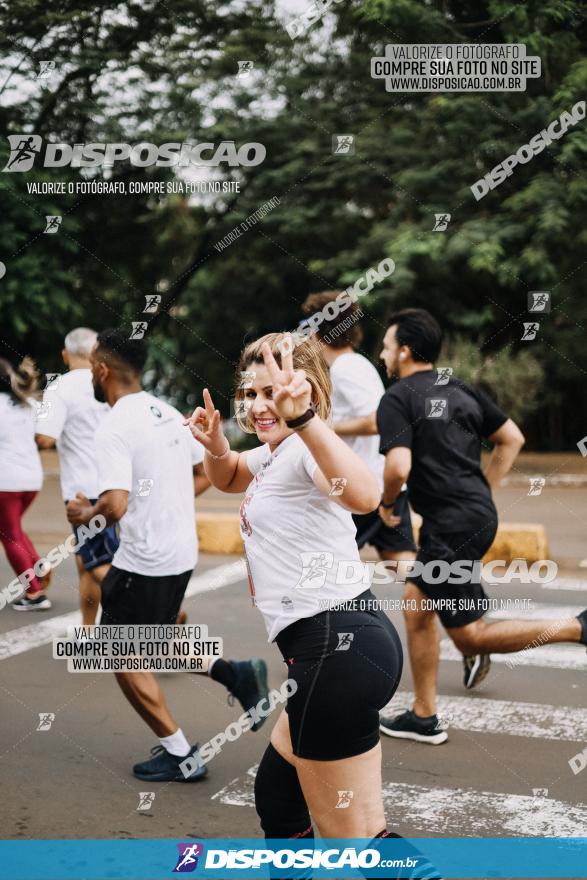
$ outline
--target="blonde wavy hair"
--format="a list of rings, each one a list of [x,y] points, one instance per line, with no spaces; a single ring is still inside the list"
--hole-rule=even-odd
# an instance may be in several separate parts
[[[0,358],[0,390],[9,394],[14,403],[27,404],[30,397],[39,398],[39,383],[40,375],[33,360],[27,355],[16,369],[6,359]]]
[[[324,357],[320,343],[312,336],[296,344],[296,338],[293,334],[279,333],[269,333],[246,346],[240,356],[236,378],[235,401],[239,402],[245,399],[246,390],[243,386],[243,374],[249,372],[253,364],[264,364],[262,349],[264,343],[268,344],[277,362],[281,367],[281,355],[287,335],[292,337],[292,357],[294,370],[304,370],[312,389],[312,401],[316,407],[318,415],[325,421],[329,421],[331,410],[331,395],[332,389],[327,362]],[[236,421],[245,433],[256,433],[247,413],[244,417],[237,406],[236,411]]]

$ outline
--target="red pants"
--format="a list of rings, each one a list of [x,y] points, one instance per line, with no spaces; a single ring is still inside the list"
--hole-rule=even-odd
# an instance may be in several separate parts
[[[18,575],[33,567],[40,557],[30,539],[23,530],[21,520],[23,515],[38,493],[34,491],[10,492],[0,491],[0,540],[5,549],[6,555],[14,571]],[[27,587],[27,593],[32,594],[40,591],[40,585],[35,574]]]

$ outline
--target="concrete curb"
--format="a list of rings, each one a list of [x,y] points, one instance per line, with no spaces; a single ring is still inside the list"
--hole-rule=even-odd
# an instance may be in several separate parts
[[[541,524],[531,523],[508,523],[504,522],[499,527],[497,536],[492,546],[484,558],[485,562],[499,558],[508,561],[514,558],[524,558],[529,562],[549,558],[549,550],[545,527]],[[240,536],[238,515],[227,513],[201,513],[196,516],[200,549],[202,553],[242,554],[243,550],[242,540]],[[414,525],[415,534],[418,534],[418,526]]]

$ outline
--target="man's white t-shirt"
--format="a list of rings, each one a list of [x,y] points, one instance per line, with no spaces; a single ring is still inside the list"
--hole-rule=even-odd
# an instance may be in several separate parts
[[[109,409],[107,404],[98,402],[94,397],[91,370],[78,368],[59,376],[44,392],[43,405],[37,417],[37,432],[55,439],[59,455],[61,486],[64,500],[71,500],[79,491],[91,499],[98,497],[98,477],[94,446],[95,433]]]
[[[263,614],[270,641],[274,640],[280,631],[297,620],[309,617],[326,610],[328,605],[347,601],[359,595],[369,587],[366,568],[360,559],[355,539],[356,529],[350,513],[322,493],[312,482],[317,464],[300,437],[294,433],[282,441],[272,454],[267,444],[246,453],[248,468],[254,476],[241,505],[240,523],[255,603]],[[337,573],[339,579],[350,583],[336,583]]]
[[[113,566],[132,573],[150,576],[178,575],[194,568],[197,560],[197,542],[194,505],[193,466],[204,461],[204,449],[182,423],[184,418],[176,409],[146,392],[142,391],[123,396],[111,407],[96,433],[96,457],[98,468],[98,494],[115,489],[128,490],[128,509],[120,521],[120,545],[113,558]]]
[[[35,409],[33,403],[15,403],[9,394],[0,392],[0,491],[13,492],[36,491],[41,489],[43,481],[41,460],[35,441]]]
[[[337,356],[330,368],[330,375],[332,386],[332,418],[334,423],[367,415],[376,411],[381,399],[385,392],[385,388],[377,371],[367,358],[355,352],[350,352]],[[366,464],[378,479],[381,491],[383,488],[384,457],[379,453],[380,435],[356,435],[341,437]]]

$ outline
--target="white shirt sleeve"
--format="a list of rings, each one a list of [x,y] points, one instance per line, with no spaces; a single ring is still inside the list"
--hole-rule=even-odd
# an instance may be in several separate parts
[[[37,408],[37,412],[35,424],[35,432],[58,440],[63,430],[67,416],[67,405],[56,389],[44,391],[42,405]]]
[[[315,460],[307,448],[304,448],[301,461],[303,469],[308,476],[312,482],[318,466]]]
[[[342,363],[334,373],[333,377],[336,393],[344,404],[349,418],[367,415],[376,410],[385,390],[375,369],[362,369],[359,373],[355,365]]]
[[[130,449],[119,434],[110,430],[99,430],[96,436],[95,449],[98,472],[98,495],[110,490],[118,489],[130,492],[132,488],[132,458]]]
[[[246,462],[251,474],[256,475],[260,468],[263,462],[267,456],[268,448],[266,444],[262,445],[246,452]]]

